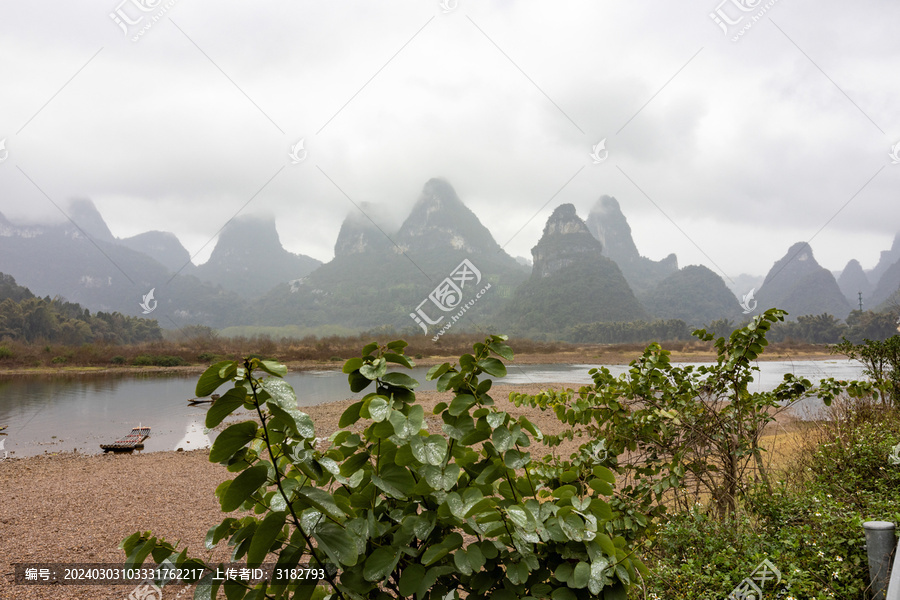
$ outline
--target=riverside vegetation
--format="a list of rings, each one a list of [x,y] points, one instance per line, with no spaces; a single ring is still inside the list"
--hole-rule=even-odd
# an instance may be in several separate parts
[[[560,435],[545,435],[525,417],[514,417],[491,399],[491,377],[502,377],[513,355],[503,336],[490,336],[456,361],[435,366],[427,374],[448,397],[429,419],[415,399],[416,382],[402,371],[388,371],[387,366],[411,367],[403,341],[370,345],[343,365],[352,391],[375,389],[343,412],[339,429],[320,449],[311,418],[298,410],[294,391],[280,378],[287,371],[277,362],[256,359],[217,362],[199,377],[197,396],[208,396],[223,385],[232,385],[208,410],[206,426],[215,426],[242,406],[256,417],[230,426],[217,437],[209,457],[237,475],[215,489],[224,513],[244,509],[208,531],[209,548],[227,540],[234,560],[325,569],[326,577],[316,588],[296,581],[257,584],[206,579],[196,585],[195,598],[281,598],[548,598],[555,600],[724,597],[766,557],[778,566],[793,598],[865,598],[866,579],[861,520],[871,518],[900,520],[900,469],[887,462],[891,447],[900,442],[900,415],[895,398],[884,397],[885,383],[824,380],[817,386],[791,374],[772,392],[752,393],[747,388],[771,327],[786,314],[773,308],[724,338],[699,330],[695,335],[714,344],[718,357],[714,364],[696,367],[672,365],[667,351],[654,343],[617,379],[605,369],[592,370],[594,384],[575,390],[511,396],[512,403],[550,410],[571,428]],[[764,458],[763,433],[781,409],[810,396],[833,405],[833,420],[811,426],[791,465],[776,470]],[[179,568],[204,563],[150,532],[137,532],[122,543],[130,565],[169,560]],[[571,456],[560,456],[559,446],[566,439],[582,442]]]

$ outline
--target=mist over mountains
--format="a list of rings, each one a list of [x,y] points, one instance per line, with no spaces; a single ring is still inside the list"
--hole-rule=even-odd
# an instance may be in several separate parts
[[[124,239],[115,238],[91,200],[80,199],[69,204],[67,221],[56,225],[18,225],[0,215],[0,269],[39,296],[59,296],[90,309],[156,319],[164,329],[198,323],[216,328],[238,325],[296,327],[340,333],[386,328],[419,334],[455,327],[501,330],[520,335],[562,337],[573,327],[597,322],[678,319],[695,328],[723,318],[741,322],[750,314],[774,306],[786,309],[793,317],[826,313],[845,320],[862,293],[866,309],[886,309],[900,302],[900,234],[871,271],[863,270],[858,260],[850,260],[838,277],[817,263],[809,245],[800,241],[789,248],[764,277],[743,275],[730,282],[703,265],[680,267],[674,253],[657,262],[640,254],[618,200],[604,194],[583,220],[570,203],[555,207],[532,251],[532,264],[508,254],[445,179],[430,179],[399,229],[380,222],[378,205],[363,204],[347,216],[335,237],[334,258],[326,263],[283,249],[273,218],[238,217],[225,224],[208,261],[198,266],[174,234],[154,230]],[[756,286],[749,307],[739,300]]]

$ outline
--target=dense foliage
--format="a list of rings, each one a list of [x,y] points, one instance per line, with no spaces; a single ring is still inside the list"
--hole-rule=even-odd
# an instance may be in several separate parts
[[[367,345],[360,356],[344,363],[352,392],[375,389],[346,410],[324,450],[318,450],[313,421],[298,410],[295,392],[280,378],[287,370],[279,364],[255,359],[219,362],[200,376],[196,395],[207,396],[224,384],[234,384],[210,407],[205,424],[212,428],[241,406],[254,412],[257,419],[231,425],[216,438],[209,457],[239,475],[216,489],[223,511],[252,510],[226,519],[207,534],[210,549],[226,538],[234,548],[232,559],[259,565],[272,552],[281,566],[309,565],[326,571],[324,584],[315,589],[301,581],[257,584],[251,591],[247,582],[203,580],[195,591],[195,598],[214,598],[221,587],[228,598],[307,598],[326,594],[341,599],[415,597],[419,600],[545,598],[554,600],[625,599],[626,588],[647,574],[624,535],[623,515],[613,510],[606,498],[613,494],[614,476],[589,444],[582,445],[578,465],[549,459],[537,464],[528,448],[544,435],[525,417],[515,417],[493,405],[490,376],[501,377],[507,373],[502,359],[513,359],[504,337],[491,336],[453,364],[438,364],[427,373],[449,397],[435,408],[443,433],[433,433],[413,390],[419,384],[403,372],[388,371],[388,363],[410,368],[403,341]],[[148,533],[136,533],[122,543],[130,564],[139,565],[150,555],[158,562],[169,560],[179,567],[199,562]]]
[[[698,327],[717,319],[733,318],[740,314],[740,308],[735,296],[728,288],[722,279],[707,267],[699,265],[689,265],[667,276],[648,294],[641,297],[648,311],[660,319],[676,319],[684,321],[691,327]]]
[[[865,374],[875,382],[882,396],[883,402],[892,404],[900,409],[900,335],[894,335],[882,341],[866,339],[862,344],[854,344],[846,339],[841,343],[834,346],[833,351],[862,362],[865,367]]]
[[[674,319],[669,320],[618,322],[598,322],[576,325],[568,329],[564,336],[567,341],[579,343],[647,343],[653,341],[663,341],[686,340],[690,338],[690,330],[686,323],[681,320]]]
[[[889,463],[891,447],[900,441],[900,411],[869,399],[839,400],[830,412],[828,420],[808,426],[792,461],[781,470],[771,490],[760,486],[752,491],[738,522],[714,520],[704,505],[698,504],[685,511],[670,514],[659,529],[651,556],[650,597],[660,600],[702,599],[720,600],[767,557],[781,571],[780,589],[788,589],[791,598],[867,600],[869,579],[862,522],[872,520],[900,521],[900,500],[895,493],[900,487],[900,466]]]
[[[111,313],[99,312],[93,315],[78,304],[59,299],[37,298],[26,288],[17,285],[11,276],[0,274],[0,339],[19,340],[27,342],[56,342],[69,345],[77,345],[90,342],[135,343],[162,339],[162,332],[156,321],[123,315],[117,312]]]
[[[796,321],[782,323],[773,328],[772,337],[773,341],[794,340],[820,344],[825,343],[829,344],[837,343],[844,337],[858,344],[866,339],[883,340],[898,333],[898,312],[876,312],[855,310],[848,317],[845,324],[831,314],[809,315],[799,316]]]
[[[620,499],[626,512],[659,516],[665,511],[665,501],[684,510],[703,497],[709,500],[720,518],[730,517],[755,480],[769,484],[759,442],[764,428],[782,410],[805,397],[818,396],[827,403],[844,387],[856,396],[870,391],[870,385],[826,380],[817,388],[808,380],[786,374],[782,383],[770,392],[750,392],[757,360],[768,343],[765,336],[774,323],[784,321],[785,312],[772,308],[752,320],[750,324],[714,341],[718,357],[713,365],[672,365],[668,352],[656,343],[650,344],[626,373],[616,377],[605,367],[589,370],[594,383],[577,391],[547,391],[536,395],[512,394],[513,402],[554,411],[558,418],[572,427],[559,436],[544,436],[544,442],[552,447],[580,435],[603,443],[610,465],[624,476]],[[702,340],[713,341],[714,335],[700,329],[694,334]]]

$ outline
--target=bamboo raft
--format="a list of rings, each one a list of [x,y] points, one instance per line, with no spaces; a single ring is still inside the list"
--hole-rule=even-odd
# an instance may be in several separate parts
[[[139,426],[138,428],[133,428],[130,434],[127,435],[111,444],[100,444],[100,448],[106,452],[125,452],[143,448],[143,442],[150,434],[150,427]]]

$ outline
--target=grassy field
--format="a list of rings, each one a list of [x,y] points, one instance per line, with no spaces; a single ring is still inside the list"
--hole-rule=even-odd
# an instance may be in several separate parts
[[[324,364],[338,364],[358,354],[363,346],[374,341],[381,343],[392,341],[388,336],[378,340],[369,335],[312,337],[228,336],[211,334],[189,338],[177,337],[156,342],[132,345],[120,345],[96,343],[73,346],[58,344],[29,344],[12,341],[0,341],[0,372],[33,373],[75,370],[173,368],[194,371],[220,360],[230,360],[251,356],[274,358],[296,369],[320,367]],[[569,364],[578,363],[627,364],[641,354],[646,344],[579,344],[512,339],[509,343],[515,352],[517,362],[535,364]],[[484,340],[480,334],[446,334],[436,344],[427,336],[410,337],[406,354],[419,364],[430,365],[453,359],[472,350],[473,344]],[[790,343],[770,344],[764,356],[765,360],[827,358],[831,356],[827,345]],[[664,348],[671,351],[673,361],[711,361],[716,354],[712,344],[699,341],[660,341]]]

